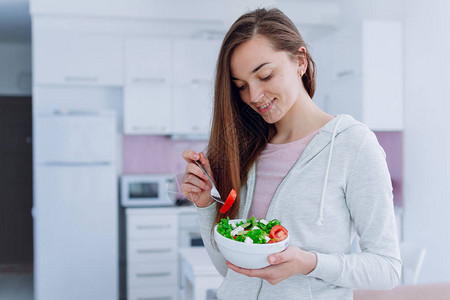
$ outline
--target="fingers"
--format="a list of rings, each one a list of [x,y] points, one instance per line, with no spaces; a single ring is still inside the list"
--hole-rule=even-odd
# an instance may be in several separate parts
[[[187,150],[182,153],[183,160],[184,159],[189,163],[193,162],[194,161],[200,159],[199,154],[192,150]]]
[[[200,162],[203,166],[210,176],[212,178],[214,178],[209,161],[206,157],[203,152],[200,152],[199,155],[199,160]]]
[[[281,263],[286,262],[285,256],[280,253],[276,253],[278,254],[273,254],[268,257],[268,262],[272,265],[280,264]]]
[[[195,165],[194,161],[199,161],[205,169],[211,178],[213,178],[213,176],[209,161],[203,152],[196,153],[195,151],[191,150],[187,150],[182,153],[183,160],[184,158],[188,164],[186,170],[186,174],[189,171],[194,174],[201,178],[208,179],[206,175],[205,176],[199,167]],[[191,165],[190,167],[189,163],[193,163],[192,167]],[[189,170],[187,169],[189,166]]]
[[[212,178],[212,174],[209,162],[202,152],[198,153],[192,150],[187,150],[182,153],[183,158],[187,163],[185,173],[182,178],[182,182],[180,186],[181,191],[187,199],[195,204],[199,207],[206,207],[214,203],[214,200],[211,198],[210,191],[212,187],[211,183],[208,177],[195,162],[195,161],[199,160],[201,164],[205,167],[205,169],[210,175]]]
[[[212,187],[210,182],[208,178],[198,166],[195,163],[191,162],[186,165],[185,173],[182,178],[182,183],[180,186],[182,192],[185,196],[188,193],[200,193],[205,191],[209,191]],[[192,161],[196,154],[193,150],[188,150],[183,153],[183,157],[188,161]]]
[[[257,277],[265,279],[269,278],[270,272],[267,268],[257,269],[248,269],[239,267],[227,261],[226,263],[228,267],[229,268],[234,271],[242,274],[249,277]]]
[[[226,263],[229,268],[236,272],[240,273],[249,277],[260,277],[262,278],[265,271],[264,269],[248,269],[239,267],[227,261]]]
[[[199,179],[198,175],[191,173],[193,172],[186,171],[186,172],[182,179],[182,182],[186,184],[190,184],[197,187],[202,191],[204,190],[208,190],[208,192],[211,188],[211,185],[209,181],[203,173],[202,171],[200,175],[202,177],[200,178]],[[192,168],[194,167],[193,165]]]
[[[191,193],[200,193],[202,191],[199,187],[189,183],[182,183],[180,186],[180,188],[183,194],[184,195],[186,196]]]
[[[189,176],[184,179],[188,180],[192,178],[189,178],[190,175],[194,175],[199,178],[209,183],[209,179],[208,178],[200,168],[194,163],[189,163],[186,165],[185,174]]]
[[[293,249],[290,247],[289,247],[284,250],[284,251],[270,255],[268,258],[268,262],[272,265],[274,265],[284,263],[289,261],[293,259],[293,254],[294,256]]]

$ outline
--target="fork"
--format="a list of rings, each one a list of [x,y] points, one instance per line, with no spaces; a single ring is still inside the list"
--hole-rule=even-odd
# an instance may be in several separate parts
[[[226,204],[225,203],[221,198],[219,193],[212,179],[204,168],[199,161],[194,161],[197,165],[207,177],[211,183],[212,187],[210,194],[213,200],[214,200],[222,204]]]

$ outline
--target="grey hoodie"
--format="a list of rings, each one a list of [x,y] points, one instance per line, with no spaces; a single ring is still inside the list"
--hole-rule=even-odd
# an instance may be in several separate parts
[[[352,288],[369,289],[390,289],[398,283],[401,271],[401,262],[394,213],[392,187],[384,152],[378,142],[374,133],[363,124],[356,121],[349,115],[340,115],[327,123],[312,140],[278,187],[272,199],[266,216],[267,220],[275,218],[281,221],[283,226],[289,230],[290,245],[317,253],[317,266],[309,275],[298,274],[288,278],[278,284],[273,285],[259,278],[251,278],[228,269],[224,258],[213,244],[211,229],[214,224],[215,204],[205,208],[198,208],[202,237],[209,255],[217,269],[225,278],[218,290],[218,299],[250,299],[353,299]],[[256,176],[256,163],[249,172],[247,183],[242,187],[240,196],[241,204],[238,218],[247,218],[252,203]],[[350,245],[356,231],[360,238],[361,253],[352,253]]]

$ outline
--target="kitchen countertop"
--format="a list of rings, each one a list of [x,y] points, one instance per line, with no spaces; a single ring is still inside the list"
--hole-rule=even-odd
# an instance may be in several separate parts
[[[179,249],[181,264],[181,292],[183,296],[182,299],[194,299],[199,300],[216,299],[216,291],[223,281],[224,278],[218,273],[210,259],[205,248],[203,247],[185,247]],[[211,299],[211,294],[215,296]]]
[[[178,213],[196,213],[196,207],[192,205],[193,206],[178,206],[156,207],[126,207],[127,213],[133,212],[131,213],[137,215],[141,214],[145,215],[149,213],[161,213],[161,214],[174,212],[174,211]]]
[[[181,247],[179,251],[182,261],[187,262],[190,266],[192,273],[196,275],[217,275],[221,276],[217,271],[214,266],[209,257],[205,248],[203,247]]]

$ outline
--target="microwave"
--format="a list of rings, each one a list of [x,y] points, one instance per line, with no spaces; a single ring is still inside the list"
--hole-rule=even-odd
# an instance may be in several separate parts
[[[121,204],[125,207],[150,207],[173,206],[176,204],[176,197],[177,189],[175,176],[167,174],[150,174],[146,175],[122,175],[120,184],[121,190]]]

